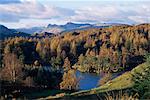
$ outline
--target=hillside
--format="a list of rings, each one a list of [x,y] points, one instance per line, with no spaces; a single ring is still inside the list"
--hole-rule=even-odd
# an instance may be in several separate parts
[[[6,27],[2,25],[0,25],[0,39],[3,39],[9,37],[22,36],[22,37],[31,36],[29,34],[17,31],[13,29],[9,29]]]

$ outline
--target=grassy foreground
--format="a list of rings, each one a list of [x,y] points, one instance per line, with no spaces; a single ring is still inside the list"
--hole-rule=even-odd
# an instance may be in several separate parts
[[[68,98],[81,97],[89,95],[93,95],[96,94],[110,91],[115,90],[120,90],[130,88],[134,86],[134,82],[133,79],[136,74],[136,73],[140,73],[141,74],[145,73],[145,71],[149,69],[150,65],[148,63],[145,63],[141,64],[136,67],[130,71],[126,72],[123,74],[114,79],[99,87],[88,90],[78,91],[80,92],[75,92],[70,94],[66,94],[64,93],[58,94],[55,96],[49,96],[45,98],[39,98],[42,99],[53,99],[56,98],[54,99],[58,98],[56,99],[60,98],[58,99],[64,98]]]

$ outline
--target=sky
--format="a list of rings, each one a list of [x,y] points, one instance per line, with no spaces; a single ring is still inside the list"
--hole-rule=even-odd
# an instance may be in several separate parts
[[[150,23],[150,0],[0,0],[0,24],[4,25],[10,28],[23,28],[41,26],[46,26],[49,24],[64,24],[68,22],[81,23],[89,23],[93,24],[102,23],[118,23],[131,24]]]

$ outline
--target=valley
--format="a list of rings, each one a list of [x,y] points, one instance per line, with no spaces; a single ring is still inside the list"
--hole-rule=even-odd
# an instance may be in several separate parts
[[[117,95],[121,92],[133,98],[148,98],[149,89],[144,87],[149,87],[149,75],[150,47],[150,24],[146,23],[145,24],[133,25],[129,25],[123,24],[119,25],[115,25],[107,27],[99,27],[93,28],[93,27],[81,30],[77,28],[76,30],[69,30],[63,33],[56,34],[47,32],[34,34],[20,33],[3,26],[1,26],[1,33],[5,33],[6,37],[1,38],[1,49],[0,47],[1,54],[0,58],[1,90],[1,99],[7,98],[30,99],[52,99],[56,98],[61,99],[73,99],[77,100],[81,98],[85,99],[90,98],[97,99],[102,98],[106,98],[109,93],[113,93]],[[70,25],[74,23],[66,23]],[[138,94],[138,97],[133,95]],[[72,27],[74,28],[74,24]]]

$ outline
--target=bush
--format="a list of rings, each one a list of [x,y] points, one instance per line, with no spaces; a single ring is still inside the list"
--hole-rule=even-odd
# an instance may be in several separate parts
[[[99,95],[96,96],[101,100],[138,100],[138,95],[136,92],[133,96],[133,94],[131,95],[125,91],[121,90],[120,91],[116,91],[115,93],[115,91],[107,92],[105,93],[103,97],[102,97]]]
[[[112,74],[110,73],[106,73],[108,74],[104,74],[103,76],[99,81],[98,85],[100,85],[100,86],[105,84],[106,83],[110,80],[112,79]]]
[[[145,60],[149,65],[150,63],[150,53],[146,53],[148,54],[145,54]]]
[[[138,93],[142,99],[150,99],[150,94],[149,96],[150,93],[150,65],[146,65],[149,66],[149,67],[146,71],[145,69],[145,72],[141,73],[136,73],[136,74],[133,80],[135,81],[135,84],[133,88],[133,91]]]

